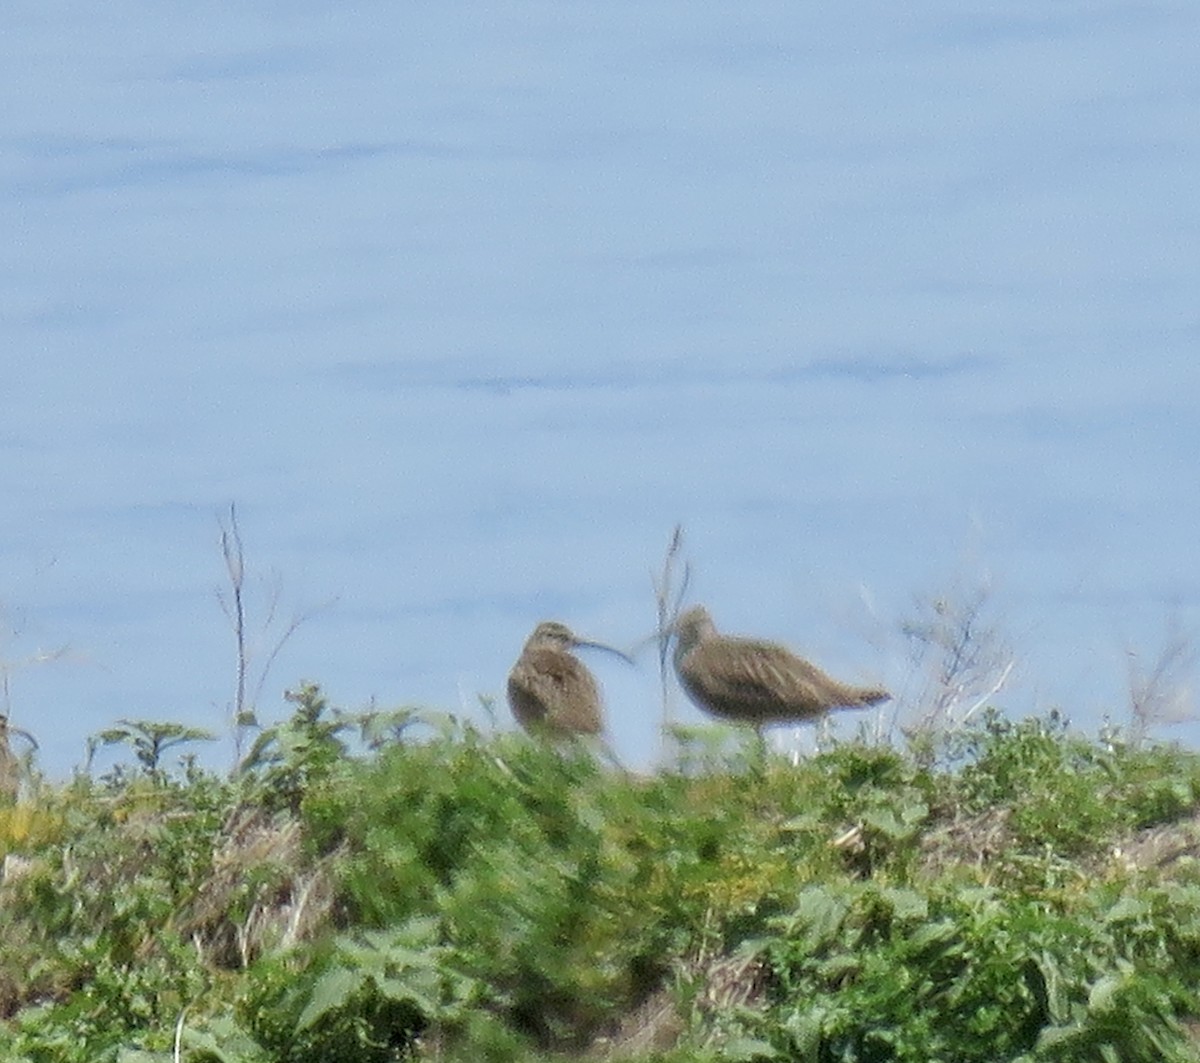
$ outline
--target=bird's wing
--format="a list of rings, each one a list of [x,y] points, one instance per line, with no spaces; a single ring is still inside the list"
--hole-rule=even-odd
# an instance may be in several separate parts
[[[720,711],[725,710],[733,714],[770,716],[782,711],[786,702],[802,704],[815,699],[814,681],[822,674],[818,670],[775,643],[729,639],[699,646],[690,654],[683,670],[684,681],[704,700]]]
[[[569,715],[571,728],[583,731],[599,727],[599,691],[594,679],[586,667],[570,654],[552,649],[538,648],[525,652],[511,671],[508,682],[509,698],[515,714],[525,724],[545,722],[553,723],[556,716],[566,722]]]
[[[703,643],[688,654],[679,673],[684,685],[695,698],[715,712],[737,719],[764,721],[808,718],[838,707],[866,706],[889,698],[886,691],[851,686],[837,681],[814,665],[780,645],[765,641],[727,638]]]

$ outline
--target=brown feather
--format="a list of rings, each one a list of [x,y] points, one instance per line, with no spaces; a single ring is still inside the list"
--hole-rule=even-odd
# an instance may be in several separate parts
[[[508,677],[507,690],[509,703],[515,718],[526,731],[556,737],[600,734],[605,727],[599,687],[591,673],[570,651],[571,646],[582,644],[564,625],[553,622],[543,622],[535,628]]]
[[[604,728],[598,686],[587,668],[569,653],[543,648],[525,652],[514,667],[508,679],[508,696],[515,717],[526,730],[546,730],[560,734],[596,734]]]
[[[851,686],[838,681],[777,643],[719,635],[706,610],[698,606],[688,610],[676,623],[677,641],[674,664],[681,684],[698,706],[720,717],[756,724],[809,720],[836,708],[864,707],[889,699],[889,693],[879,688]]]

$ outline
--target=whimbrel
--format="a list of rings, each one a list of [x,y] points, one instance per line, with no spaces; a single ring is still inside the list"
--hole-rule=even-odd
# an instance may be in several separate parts
[[[839,682],[780,645],[765,641],[719,635],[706,608],[696,605],[683,613],[672,627],[677,640],[674,657],[675,668],[681,685],[700,707],[721,718],[752,724],[758,728],[770,723],[807,721],[821,716],[835,708],[865,707],[890,699],[890,694],[881,688],[852,686]]]
[[[508,700],[514,716],[526,732],[557,738],[601,734],[604,729],[604,717],[599,687],[591,673],[570,651],[578,647],[598,648],[630,660],[622,651],[602,643],[577,637],[566,625],[556,621],[543,621],[537,625],[525,643],[521,655],[510,672],[507,684]]]

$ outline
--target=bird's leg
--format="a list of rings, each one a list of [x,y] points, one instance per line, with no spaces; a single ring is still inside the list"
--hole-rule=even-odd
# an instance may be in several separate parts
[[[754,750],[754,770],[761,776],[765,776],[768,762],[768,746],[766,730],[762,723],[755,723],[754,728],[755,735]]]
[[[603,759],[607,761],[609,765],[623,774],[628,778],[631,774],[628,768],[623,764],[610,743],[604,735],[599,735],[595,740]]]

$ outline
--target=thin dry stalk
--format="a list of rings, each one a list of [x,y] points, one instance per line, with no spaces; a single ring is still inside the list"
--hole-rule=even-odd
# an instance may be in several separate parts
[[[227,523],[221,522],[221,547],[229,583],[228,595],[218,592],[218,599],[233,629],[236,649],[235,691],[232,709],[236,758],[241,759],[245,728],[252,723],[251,714],[247,714],[247,699],[246,694],[249,654],[247,643],[245,599],[245,572],[244,549],[234,503],[230,503]]]
[[[992,587],[986,579],[967,589],[956,580],[946,593],[918,601],[918,616],[901,624],[901,631],[908,644],[910,660],[921,677],[921,688],[911,707],[917,719],[906,731],[909,736],[929,739],[958,731],[1006,685],[1015,667],[1015,658],[1009,646],[988,618],[992,605]]]
[[[57,662],[68,657],[70,650],[67,645],[51,650],[40,650],[19,659],[10,658],[6,653],[0,652],[0,714],[6,721],[13,716],[12,678],[15,674],[24,669]],[[0,605],[0,618],[3,618],[5,630],[0,638],[2,642],[16,641],[22,634],[22,626],[10,620],[8,610]],[[27,737],[35,750],[38,744],[28,732],[10,726],[9,731]]]
[[[957,716],[957,726],[963,726],[981,709],[987,706],[991,701],[1005,686],[1015,665],[1015,659],[1010,659],[1004,666],[994,683],[968,708]]]
[[[185,1025],[185,1019],[187,1011],[187,1005],[180,1012],[175,1029],[173,1059],[175,1063],[181,1063],[182,1059],[182,1042]]]
[[[661,727],[664,742],[673,724],[673,707],[669,675],[670,641],[669,634],[678,616],[690,582],[691,574],[690,564],[683,560],[681,575],[678,571],[684,536],[682,524],[677,524],[673,530],[660,572],[652,576],[656,604],[662,713]]]
[[[232,628],[235,642],[235,688],[230,714],[233,727],[236,764],[242,761],[247,733],[258,726],[256,707],[268,678],[281,651],[302,624],[333,603],[331,599],[310,610],[295,613],[277,635],[282,588],[278,575],[272,574],[265,582],[266,600],[257,640],[251,637],[249,629],[245,551],[235,503],[231,503],[226,517],[219,518],[221,548],[228,584],[227,592],[218,590],[217,598]],[[261,640],[267,647],[265,654],[261,654],[258,645]],[[255,670],[254,663],[261,658],[261,663]]]
[[[1167,617],[1165,635],[1161,649],[1148,669],[1142,667],[1137,650],[1127,649],[1131,728],[1131,738],[1135,744],[1144,741],[1153,726],[1178,724],[1195,718],[1196,712],[1193,690],[1193,680],[1199,651],[1193,633],[1185,629],[1176,611]]]
[[[9,723],[7,715],[0,713],[0,798],[11,800],[15,800],[19,792],[22,780],[29,772],[33,752],[39,748],[36,740],[32,734]],[[30,746],[24,756],[19,757],[11,748],[11,738],[14,734],[26,739]]]

